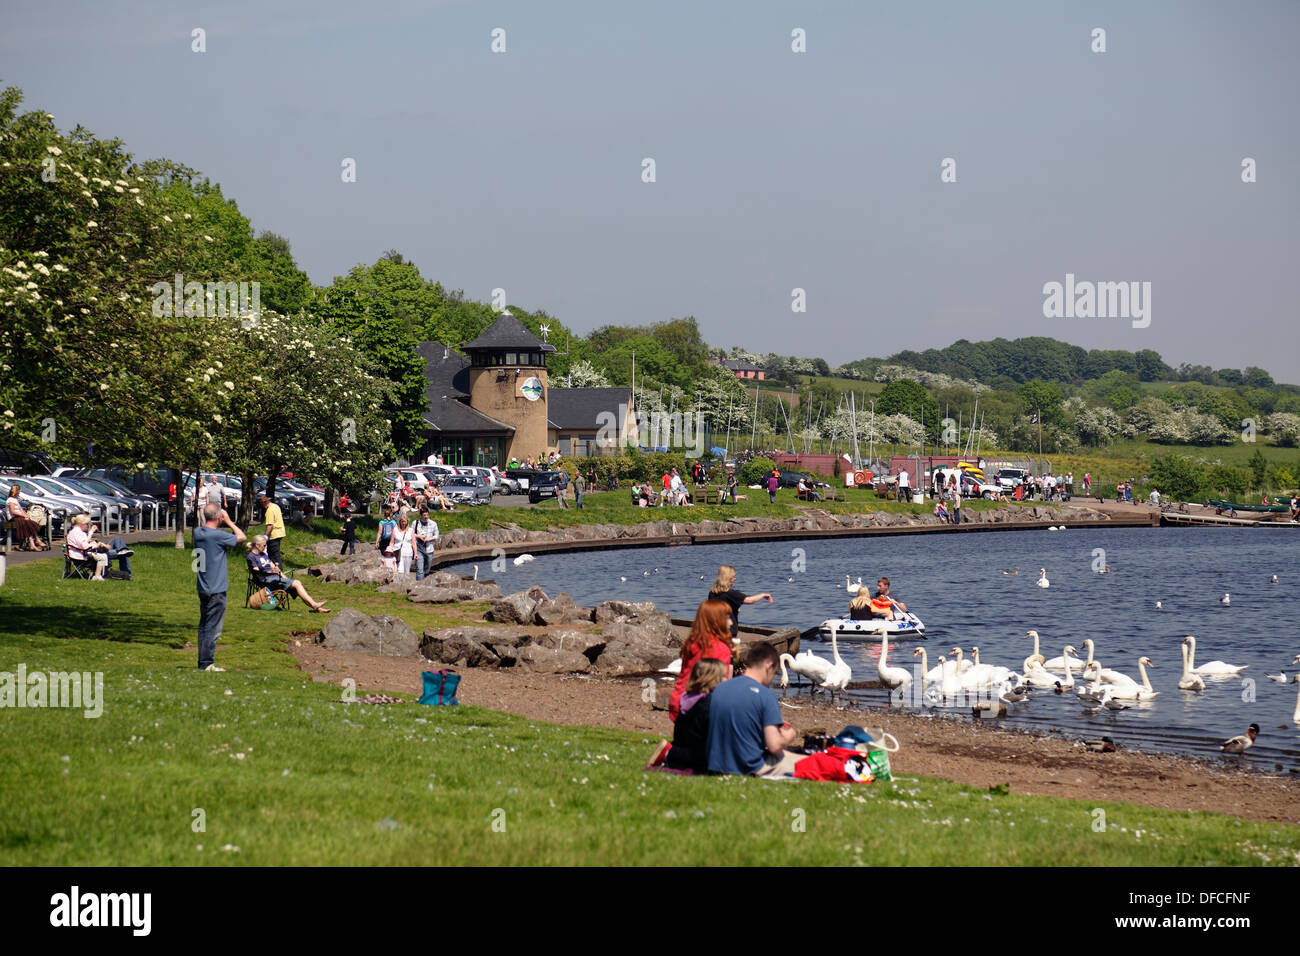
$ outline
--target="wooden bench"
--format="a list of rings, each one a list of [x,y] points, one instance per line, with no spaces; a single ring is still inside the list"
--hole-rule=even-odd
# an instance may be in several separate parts
[[[824,490],[824,497],[826,501],[847,502],[847,498],[843,489],[832,486]]]

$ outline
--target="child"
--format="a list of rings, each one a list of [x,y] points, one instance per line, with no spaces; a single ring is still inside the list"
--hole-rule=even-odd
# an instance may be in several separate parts
[[[681,713],[676,723],[672,745],[664,761],[666,766],[672,769],[703,773],[707,771],[707,747],[710,692],[726,678],[729,663],[713,658],[703,658],[695,665],[686,692],[681,699]]]

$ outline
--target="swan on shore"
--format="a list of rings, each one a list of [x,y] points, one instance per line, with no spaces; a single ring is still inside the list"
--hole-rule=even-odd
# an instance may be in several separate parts
[[[1247,669],[1249,665],[1236,666],[1228,664],[1220,660],[1211,661],[1199,666],[1195,665],[1196,638],[1189,634],[1183,641],[1189,646],[1188,658],[1190,671],[1195,674],[1211,676],[1220,675],[1235,675]]]
[[[1244,735],[1234,737],[1223,742],[1220,747],[1222,752],[1232,754],[1240,754],[1252,746],[1259,732],[1259,725],[1252,723]]]
[[[1178,684],[1180,690],[1205,691],[1204,679],[1190,670],[1189,663],[1187,642],[1185,640],[1180,644],[1183,666],[1183,672]]]
[[[838,690],[842,691],[846,689],[852,678],[851,668],[843,661],[838,652],[837,639],[838,624],[831,624],[831,639],[834,662],[829,672],[820,685],[824,689],[832,691]]]
[[[897,667],[891,667],[887,665],[887,656],[889,648],[888,633],[883,633],[880,659],[878,664],[877,671],[881,681],[894,690],[901,690],[907,687],[913,680],[913,674],[905,668]]]
[[[789,669],[818,685],[825,680],[832,668],[831,662],[817,656],[810,650],[805,650],[795,657],[783,652],[780,656],[781,680],[779,685],[783,688],[788,687],[789,681],[786,666],[789,662]]]

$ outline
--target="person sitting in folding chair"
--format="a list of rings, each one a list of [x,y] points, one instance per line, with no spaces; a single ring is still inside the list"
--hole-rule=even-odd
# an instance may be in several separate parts
[[[249,568],[250,579],[256,587],[260,587],[291,592],[303,600],[314,613],[330,613],[330,609],[324,606],[324,602],[317,602],[309,594],[300,581],[284,576],[280,567],[272,561],[267,553],[268,540],[266,535],[260,533],[251,539],[250,551],[246,558]]]
[[[129,556],[135,553],[129,549],[116,550],[92,539],[98,527],[90,524],[90,517],[85,514],[78,514],[71,519],[72,526],[67,534],[66,541],[68,556],[75,569],[77,564],[91,561],[95,562],[94,575],[88,579],[96,582],[105,580],[104,573],[110,561]]]

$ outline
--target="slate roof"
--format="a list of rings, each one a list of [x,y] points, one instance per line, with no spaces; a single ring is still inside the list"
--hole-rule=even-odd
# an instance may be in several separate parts
[[[514,427],[484,414],[470,407],[465,401],[468,397],[468,371],[471,360],[441,343],[432,341],[418,344],[415,351],[425,360],[425,376],[426,380],[424,422],[428,428],[439,432],[505,435],[514,432]]]
[[[726,368],[733,371],[765,371],[767,370],[746,360],[737,359],[739,360],[726,360],[721,363]]]
[[[507,310],[475,340],[462,347],[466,349],[498,349],[554,351],[554,347],[545,343],[530,332]]]
[[[593,430],[597,429],[598,415],[605,411],[618,417],[620,404],[630,406],[632,402],[632,390],[628,387],[605,387],[563,388],[553,387],[548,390],[548,419],[551,427],[566,430],[582,429]]]

